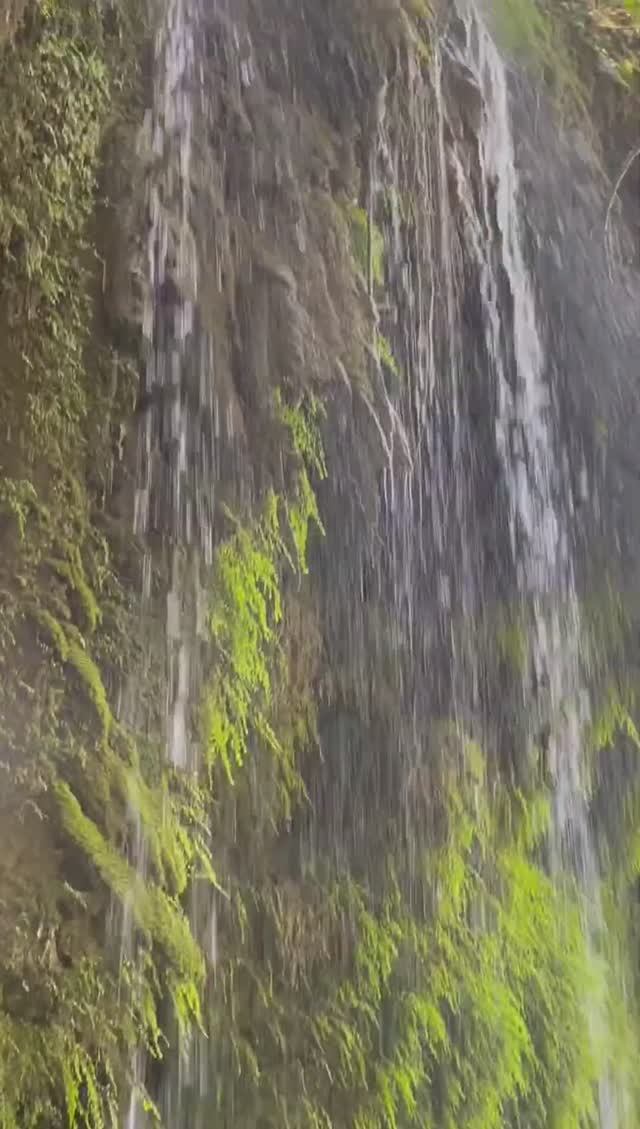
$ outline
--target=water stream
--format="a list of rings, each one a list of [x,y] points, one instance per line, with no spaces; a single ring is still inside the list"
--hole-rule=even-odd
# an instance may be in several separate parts
[[[166,756],[178,771],[198,772],[198,752],[192,712],[200,692],[198,657],[204,610],[201,588],[201,562],[210,565],[212,557],[212,512],[215,494],[215,394],[211,350],[198,322],[199,265],[192,203],[195,130],[202,127],[203,71],[199,0],[169,0],[155,39],[153,99],[141,133],[140,150],[148,162],[147,195],[146,275],[143,326],[146,358],[139,432],[134,528],[146,548],[143,569],[142,605],[148,616],[152,590],[152,545],[155,538],[162,546],[166,651]],[[149,1123],[140,1094],[133,1089],[127,1117],[127,1129],[139,1129]],[[138,830],[132,855],[140,877],[146,878],[146,851]],[[132,922],[127,913],[121,923],[124,950],[132,950]],[[131,1075],[141,1082],[147,1065],[141,1050],[136,1053]],[[178,1077],[182,1078],[184,1047],[178,1049],[176,1059]],[[169,1103],[167,1124],[177,1124]]]

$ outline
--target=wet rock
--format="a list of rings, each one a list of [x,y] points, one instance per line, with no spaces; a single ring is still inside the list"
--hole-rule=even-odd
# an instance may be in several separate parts
[[[466,50],[467,44],[467,28],[465,22],[458,15],[454,14],[451,18],[447,26],[447,35],[462,51]]]
[[[483,106],[482,95],[477,82],[472,72],[461,62],[457,60],[448,60],[446,68],[446,84],[449,96],[450,113],[454,123],[459,122],[457,132],[465,132],[467,136],[473,139],[477,138],[482,120]]]
[[[4,40],[12,39],[18,30],[22,19],[28,7],[28,0],[0,0],[0,46]]]

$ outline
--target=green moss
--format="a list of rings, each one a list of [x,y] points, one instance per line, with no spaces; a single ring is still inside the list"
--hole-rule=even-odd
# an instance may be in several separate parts
[[[218,1114],[246,1123],[255,1123],[259,1110],[266,1123],[380,1129],[450,1125],[460,1129],[496,1129],[524,1124],[539,1129],[555,1124],[577,1129],[593,1123],[597,1078],[614,1063],[612,1008],[598,965],[588,956],[579,894],[569,880],[561,887],[554,885],[539,864],[539,852],[549,823],[546,797],[520,798],[509,820],[495,808],[487,792],[483,752],[450,724],[434,732],[443,792],[431,800],[432,831],[418,857],[418,872],[409,883],[401,846],[367,868],[372,885],[346,874],[323,880],[318,873],[279,883],[265,879],[246,893],[229,959],[221,965],[215,1036],[221,1054],[236,1055],[242,1074],[242,1092],[223,1085],[218,1098]],[[603,1000],[610,1034],[595,1048],[587,1021],[588,1000]]]
[[[313,473],[321,480],[326,478],[327,470],[320,429],[320,425],[326,414],[322,404],[313,394],[307,393],[298,404],[292,405],[285,403],[279,388],[274,395],[275,414],[288,429],[293,449],[309,473]]]
[[[100,622],[102,613],[93,590],[87,580],[84,565],[77,546],[71,546],[71,560],[52,559],[48,563],[57,573],[61,577],[67,581],[71,590],[77,594],[84,614],[89,631],[93,633]]]
[[[535,0],[497,0],[492,15],[498,39],[506,50],[526,61],[553,85],[559,99],[567,105],[584,111],[584,89],[579,79],[570,37],[555,19],[557,12],[544,4],[540,4]]]
[[[370,221],[366,210],[352,203],[347,210],[353,253],[356,263],[364,278],[368,278],[371,267],[372,281],[375,286],[382,286],[384,282],[384,239],[382,233],[375,223]]]
[[[261,518],[244,526],[228,513],[234,532],[218,549],[215,561],[210,620],[211,633],[218,655],[217,670],[208,691],[203,711],[205,740],[210,765],[220,761],[230,781],[246,759],[252,730],[260,736],[281,764],[289,785],[296,786],[290,750],[280,742],[269,719],[273,703],[273,675],[283,660],[278,632],[283,616],[282,573],[287,569],[306,575],[309,530],[313,524],[323,532],[316,499],[306,468],[323,478],[326,473],[323,449],[317,423],[320,411],[317,401],[309,397],[306,408],[285,406],[279,393],[275,399],[275,417],[288,427],[295,465],[290,496],[268,492]]]
[[[400,378],[400,369],[394,356],[390,342],[383,334],[376,332],[375,347],[378,358],[383,365],[399,380]]]
[[[308,541],[310,529],[314,526],[322,533],[324,532],[318,508],[316,497],[308,478],[306,471],[302,470],[298,476],[294,499],[287,504],[287,519],[295,549],[295,557],[298,569],[303,574],[308,573],[307,559]]]
[[[85,648],[79,632],[70,624],[64,625],[45,609],[34,609],[34,617],[48,632],[61,660],[73,668],[79,677],[93,704],[101,724],[103,737],[107,740],[113,724],[113,718],[108,701],[107,694],[99,669]]]
[[[178,898],[186,893],[189,882],[196,878],[205,879],[213,888],[220,889],[211,854],[210,839],[211,835],[207,817],[209,796],[207,790],[194,778],[186,776],[173,780],[163,777],[155,787],[149,785],[144,779],[134,751],[132,764],[128,765],[113,757],[113,775],[119,782],[122,796],[141,819],[148,851],[160,885]]]
[[[2,1012],[0,1016],[0,1122],[4,1129],[40,1129],[44,1126],[62,1129],[117,1129],[121,1124],[121,1095],[126,1080],[121,1059],[129,1054],[135,1039],[145,1039],[142,1014],[132,992],[125,1002],[124,986],[129,970],[125,963],[123,982],[119,987],[106,973],[100,962],[86,957],[63,973],[43,950],[43,972],[51,988],[50,1007],[47,1015],[10,1017],[8,1004],[9,988],[5,974],[2,981]],[[147,1094],[140,1095],[150,1110],[154,1106]],[[31,937],[31,952],[38,948],[38,939]],[[40,987],[31,979],[30,990],[40,993]]]
[[[2,512],[9,515],[16,520],[20,541],[24,541],[27,530],[27,524],[33,504],[36,500],[36,493],[33,484],[25,479],[16,481],[5,477],[0,484],[0,507]]]
[[[270,495],[265,510],[265,519],[249,529],[238,526],[235,535],[218,550],[210,626],[213,639],[220,653],[219,669],[205,706],[205,729],[210,762],[220,759],[229,777],[245,760],[251,719],[264,729],[267,724],[264,713],[271,696],[271,654],[275,638],[275,630],[283,614],[277,569],[282,544],[278,526],[278,503],[275,495]]]
[[[161,995],[146,964],[143,987],[132,975],[129,992],[110,975],[107,951],[96,952],[97,919],[106,903],[98,876],[83,889],[83,855],[98,852],[102,879],[125,884],[114,842],[123,825],[121,772],[130,754],[110,704],[111,683],[102,663],[109,644],[124,655],[129,642],[105,632],[103,596],[124,606],[122,591],[113,582],[114,561],[102,535],[93,487],[96,476],[108,480],[112,429],[104,411],[105,381],[121,377],[129,358],[104,366],[104,356],[114,356],[101,320],[102,272],[93,225],[102,147],[111,125],[133,112],[144,38],[141,5],[108,5],[61,0],[24,6],[24,22],[0,59],[0,92],[5,110],[0,127],[0,326],[5,347],[0,362],[0,403],[5,439],[0,457],[0,502],[5,548],[0,565],[3,608],[0,617],[0,714],[7,760],[4,768],[7,803],[36,818],[43,877],[23,878],[29,833],[18,820],[16,881],[4,869],[2,895],[5,918],[0,973],[0,1122],[7,1127],[75,1126],[90,1129],[119,1125],[132,1049],[138,1042],[156,1044],[148,1001]],[[168,892],[141,893],[144,920],[169,975],[178,949],[189,945]],[[175,994],[184,1015],[188,993],[184,954],[175,974]],[[104,820],[104,832],[72,805],[69,778],[86,808]],[[66,798],[57,808],[42,797]]]
[[[230,780],[246,759],[251,730],[258,732],[278,757],[285,754],[268,720],[273,694],[272,676],[280,655],[277,631],[283,612],[279,572],[284,565],[293,566],[294,560],[284,539],[281,523],[281,510],[285,511],[299,569],[306,571],[305,554],[309,521],[317,515],[315,498],[305,475],[300,475],[297,500],[287,506],[273,492],[268,496],[262,519],[246,528],[237,524],[235,533],[217,552],[210,623],[213,640],[219,655],[218,669],[208,693],[204,709],[204,726],[210,764],[220,760]]]
[[[590,727],[589,744],[595,751],[605,751],[613,746],[615,739],[623,735],[628,737],[636,748],[640,750],[640,734],[632,717],[631,710],[635,703],[633,695],[623,695],[614,689],[609,695],[607,700],[595,717]]]
[[[91,861],[102,879],[113,893],[130,907],[138,927],[163,949],[175,977],[173,987],[174,1001],[181,1021],[199,1015],[199,987],[204,975],[204,964],[202,956],[193,938],[187,921],[178,903],[173,900],[160,888],[144,882],[108,842],[94,823],[86,817],[68,785],[60,781],[54,786],[66,830]]]
[[[516,620],[503,620],[498,626],[496,636],[496,644],[499,658],[515,672],[521,674],[525,671],[529,653],[529,644],[524,626]]]

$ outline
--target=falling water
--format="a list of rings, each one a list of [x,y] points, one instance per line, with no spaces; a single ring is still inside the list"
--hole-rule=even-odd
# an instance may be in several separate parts
[[[568,525],[571,517],[563,473],[565,463],[554,434],[553,405],[544,374],[544,341],[538,318],[532,278],[525,262],[521,224],[521,201],[510,119],[506,67],[481,20],[470,14],[466,26],[467,51],[463,57],[482,94],[482,113],[479,143],[481,206],[478,212],[461,161],[454,149],[452,156],[469,235],[468,245],[477,262],[487,350],[496,392],[495,437],[508,497],[508,521],[512,556],[517,572],[517,585],[524,598],[532,598],[535,629],[534,667],[537,685],[548,688],[549,707],[556,726],[565,713],[563,733],[552,736],[552,764],[556,785],[556,829],[561,840],[574,839],[578,869],[592,871],[585,788],[581,768],[580,731],[586,719],[582,705],[577,599]],[[500,293],[498,270],[504,270],[512,305],[512,349],[504,345],[504,298]]]
[[[171,0],[157,36],[153,108],[148,112],[145,131],[151,155],[148,191],[147,289],[143,326],[147,354],[144,390],[145,412],[140,437],[140,462],[135,507],[135,531],[144,538],[152,532],[163,537],[170,555],[166,613],[168,660],[167,747],[170,763],[181,769],[193,762],[189,742],[188,712],[194,677],[198,606],[198,553],[210,562],[212,550],[211,518],[213,382],[210,354],[197,320],[198,260],[192,210],[194,132],[200,107],[202,64],[198,56],[199,0]],[[150,558],[146,558],[145,584],[149,596]]]
[[[202,128],[203,80],[201,13],[200,0],[168,0],[156,37],[152,107],[147,112],[140,143],[140,152],[147,165],[147,247],[143,332],[146,360],[141,398],[134,528],[145,548],[143,570],[143,615],[153,597],[152,561],[161,562],[160,588],[164,591],[166,654],[166,752],[169,763],[178,771],[198,771],[198,755],[192,712],[199,693],[199,649],[204,630],[204,603],[200,569],[212,561],[216,412],[212,349],[199,317],[199,262],[193,207],[194,151],[197,145],[196,130]],[[191,1072],[196,1037],[188,1048],[176,1048],[177,1103],[184,1075]],[[142,1129],[148,1122],[135,1088],[129,1106],[126,1129]],[[138,871],[144,879],[146,849],[140,839],[139,818],[135,812],[131,815],[138,832],[133,857]],[[173,1084],[168,1082],[164,1101],[167,1124],[181,1124],[173,1109]],[[135,1083],[143,1086],[145,1066],[143,1051],[137,1051],[131,1072]],[[125,913],[123,945],[131,950],[131,920]],[[193,928],[197,931],[198,904],[193,892]]]
[[[511,547],[520,593],[532,608],[532,665],[535,684],[541,691],[542,712],[547,711],[549,765],[554,783],[552,841],[553,866],[558,878],[567,866],[580,881],[585,903],[585,942],[592,951],[601,943],[602,919],[596,851],[589,822],[588,781],[585,774],[583,744],[590,706],[581,665],[581,625],[570,539],[571,508],[566,455],[555,433],[552,393],[545,380],[545,343],[536,306],[534,283],[525,259],[521,196],[510,117],[507,69],[481,18],[471,11],[466,17],[466,51],[454,46],[453,53],[469,68],[483,97],[479,145],[481,206],[477,209],[459,157],[452,153],[472,251],[478,266],[487,349],[496,389],[496,444],[508,493],[508,516]],[[600,1082],[600,1123],[603,1129],[616,1129],[616,1099],[606,1077]],[[512,351],[504,352],[504,302],[498,283],[499,269],[504,270],[512,305]],[[585,1005],[594,1040],[602,1037],[602,1000],[588,999]]]
[[[416,220],[408,246],[398,216],[392,213],[385,239],[392,249],[390,270],[397,301],[395,323],[390,329],[411,370],[414,465],[396,473],[396,488],[385,493],[395,555],[390,566],[399,617],[404,613],[410,640],[421,586],[430,586],[429,574],[436,573],[438,614],[444,624],[456,613],[467,619],[477,613],[487,582],[474,506],[470,436],[460,378],[486,381],[485,394],[494,404],[493,440],[500,479],[496,506],[504,507],[513,582],[530,622],[530,669],[525,676],[538,700],[527,737],[533,745],[542,733],[553,785],[552,868],[559,883],[569,873],[580,884],[584,905],[585,944],[596,960],[601,954],[603,926],[597,853],[590,824],[589,787],[582,747],[591,713],[581,650],[582,631],[572,547],[574,513],[569,480],[569,458],[557,429],[557,409],[548,377],[544,324],[538,312],[534,278],[527,260],[522,200],[511,119],[508,70],[482,18],[468,6],[435,51],[428,90],[418,80],[409,110],[414,140],[414,177],[432,218]],[[461,669],[459,648],[447,646],[455,716],[480,723],[476,663],[472,647]],[[478,331],[483,334],[487,371],[472,373],[473,353],[462,320],[462,303],[475,285],[481,308]],[[400,192],[399,168],[407,154],[392,136],[383,117],[377,143],[388,178]],[[473,143],[456,119],[457,107],[449,101],[444,78],[449,67],[461,78],[475,133]],[[623,1101],[605,1076],[599,1086],[601,1129],[616,1129]],[[585,998],[585,1013],[595,1043],[605,1035],[604,1002],[596,995]],[[448,204],[452,181],[454,205]]]
[[[384,227],[390,308],[375,315],[394,345],[408,378],[397,408],[376,365],[376,395],[364,400],[383,454],[375,519],[358,540],[350,512],[343,546],[331,539],[343,521],[343,493],[327,501],[328,548],[325,569],[327,640],[334,633],[356,653],[363,700],[375,697],[374,664],[380,660],[365,614],[362,581],[354,589],[354,544],[392,608],[397,687],[407,727],[394,735],[400,755],[415,767],[423,717],[445,704],[461,727],[484,727],[476,642],[451,627],[480,619],[484,597],[512,584],[531,621],[531,680],[539,703],[528,737],[532,744],[543,724],[548,728],[548,757],[554,785],[553,864],[557,877],[570,870],[580,882],[585,900],[585,942],[597,949],[601,928],[598,864],[590,826],[582,736],[589,712],[580,647],[581,629],[572,545],[573,513],[568,486],[568,459],[556,427],[556,407],[547,375],[545,335],[526,243],[510,106],[509,72],[480,16],[466,8],[436,49],[429,77],[410,62],[409,106],[395,106],[392,83],[382,88],[372,164],[372,205]],[[135,530],[147,547],[143,599],[153,598],[151,541],[161,542],[164,576],[167,687],[166,736],[168,760],[179,771],[198,769],[198,753],[191,726],[199,695],[199,655],[202,626],[201,566],[212,563],[217,423],[213,351],[199,311],[200,253],[193,206],[194,152],[206,122],[200,0],[170,0],[156,43],[153,105],[145,123],[143,148],[148,160],[147,298],[144,315],[146,359],[135,509]],[[496,530],[503,507],[508,530],[499,579],[487,546],[479,495],[492,475],[480,467],[469,400],[481,399],[489,424],[487,460],[496,473],[489,486]],[[164,1114],[171,1129],[189,1124],[182,1099],[185,1079],[203,1094],[210,1087],[205,1054],[179,1049],[164,1086]],[[463,78],[471,103],[466,132],[451,94],[451,70]],[[479,304],[484,371],[474,372],[481,350],[465,323],[465,302]],[[617,1129],[616,1101],[604,1079],[600,1096],[601,1128]],[[407,179],[421,207],[408,226],[397,203]],[[347,443],[334,457],[348,482],[356,479]],[[143,1129],[144,1115],[133,1095],[126,1129]],[[348,834],[357,839],[358,823],[371,818],[355,801]],[[319,828],[312,828],[309,855],[328,848]],[[426,673],[435,650],[446,657],[436,677]],[[337,820],[325,833],[333,851],[340,837]],[[602,1018],[587,1000],[595,1036]],[[144,845],[139,843],[134,857],[144,871]],[[133,1077],[140,1078],[144,1065],[137,1057]],[[344,601],[335,595],[347,575]],[[409,128],[397,131],[404,115]]]

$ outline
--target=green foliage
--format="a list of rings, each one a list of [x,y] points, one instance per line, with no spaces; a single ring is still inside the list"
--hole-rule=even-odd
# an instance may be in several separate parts
[[[12,1017],[8,1006],[9,984],[3,979],[2,1013],[0,1014],[0,1124],[2,1129],[117,1129],[121,1124],[124,1078],[120,1059],[136,1039],[154,1053],[153,1034],[158,1034],[154,1010],[146,1005],[138,983],[141,972],[123,963],[121,984],[106,974],[101,961],[83,957],[72,970],[63,973],[55,961],[55,947],[49,942],[41,947],[40,938],[31,937],[32,950],[39,949],[40,981],[24,984],[25,994],[29,988],[41,999],[45,983],[51,1012]],[[140,1095],[148,1111],[154,1115],[154,1106],[147,1094]],[[147,1030],[148,1022],[156,1025],[156,1032]]]
[[[9,143],[2,149],[0,173],[3,183],[12,184],[13,190],[3,201],[0,216],[0,242],[7,250],[7,258],[15,277],[23,273],[29,283],[29,304],[34,314],[40,299],[55,305],[64,295],[64,277],[70,265],[64,261],[62,249],[69,237],[82,229],[92,205],[96,156],[100,138],[100,127],[107,97],[107,75],[105,66],[95,53],[61,34],[45,35],[25,59],[22,84],[11,84],[8,91],[10,120],[5,119],[5,140]],[[47,99],[49,117],[43,120],[40,99]],[[32,224],[35,213],[39,224]]]
[[[205,729],[210,764],[220,760],[230,780],[246,760],[250,731],[254,730],[279,757],[285,757],[285,752],[274,733],[268,718],[272,695],[272,674],[279,661],[278,629],[283,615],[279,570],[285,564],[306,572],[306,550],[309,522],[317,517],[317,506],[306,473],[301,471],[295,500],[289,504],[272,492],[268,495],[262,519],[247,527],[235,523],[236,531],[217,551],[210,628],[219,658],[216,671],[205,705]],[[293,542],[295,557],[289,550],[282,525],[283,513]]]
[[[14,518],[17,524],[20,540],[24,542],[27,526],[27,521],[32,506],[36,499],[36,494],[32,483],[26,479],[18,480],[5,479],[0,484],[0,507],[3,513],[7,514]]]
[[[3,67],[2,100],[5,107],[0,139],[0,237],[4,296],[0,320],[12,343],[2,365],[13,377],[2,381],[3,416],[9,419],[22,416],[23,457],[33,464],[38,458],[53,462],[64,485],[76,467],[81,426],[87,407],[82,353],[90,309],[83,281],[84,231],[92,206],[101,132],[108,104],[108,79],[105,63],[87,43],[72,38],[54,21],[45,23],[37,40],[12,50],[11,67]],[[24,374],[20,383],[14,378],[18,369]]]
[[[111,1070],[111,1061],[124,1021],[122,1015],[104,1015],[101,979],[95,968],[85,963],[66,986],[65,994],[57,997],[55,1021],[46,1031],[35,1024],[7,1020],[4,1016],[0,1021],[0,1123],[4,1129],[38,1129],[45,1124],[66,1129],[116,1129],[118,1123],[118,1082]]]
[[[327,477],[327,470],[320,429],[320,425],[326,414],[321,402],[311,393],[306,394],[300,404],[293,406],[284,403],[280,390],[278,388],[274,398],[276,415],[289,430],[292,445],[295,452],[308,472],[314,474],[321,480]]]
[[[93,508],[92,481],[96,467],[107,479],[112,433],[103,409],[106,355],[119,383],[126,369],[97,330],[101,268],[90,236],[105,132],[132,107],[142,46],[141,5],[112,5],[61,0],[24,6],[24,22],[12,43],[1,46],[0,91],[4,110],[0,130],[0,330],[5,346],[0,363],[0,412],[3,423],[0,488],[3,552],[0,564],[0,722],[3,734],[3,856],[13,840],[18,864],[2,868],[2,953],[0,957],[0,1123],[8,1129],[43,1126],[98,1129],[119,1125],[131,1048],[140,1040],[158,1044],[150,1016],[161,994],[147,966],[144,989],[133,974],[127,991],[109,971],[108,954],[96,945],[97,920],[108,900],[95,880],[83,888],[82,853],[99,852],[105,877],[115,878],[113,837],[120,805],[115,802],[128,747],[113,717],[109,683],[101,664],[107,608],[123,601]],[[163,939],[169,962],[184,938],[174,926],[173,903],[152,892],[141,897],[147,929]],[[93,813],[104,801],[101,830],[85,816],[65,777]],[[54,794],[67,800],[67,809],[52,804]]]
[[[307,556],[309,532],[314,525],[322,532],[324,532],[318,508],[315,494],[311,486],[306,470],[302,469],[299,473],[294,496],[287,506],[287,519],[295,551],[295,560],[300,573],[308,574]]]
[[[190,881],[201,876],[217,889],[219,885],[212,861],[207,822],[207,793],[194,779],[187,777],[174,782],[172,786],[166,776],[162,777],[156,788],[148,786],[137,763],[128,766],[117,760],[114,771],[119,774],[122,792],[131,807],[140,817],[152,863],[159,882],[177,897],[184,895]]]
[[[318,1126],[399,1129],[420,1125],[428,1129],[500,1129],[505,1126],[584,1128],[595,1124],[595,1093],[600,1071],[614,1060],[611,1038],[594,1050],[587,1015],[588,1002],[604,992],[600,970],[587,953],[580,897],[570,882],[556,887],[539,864],[539,852],[547,827],[548,805],[543,797],[514,803],[509,820],[488,798],[482,752],[448,725],[433,735],[439,749],[438,774],[445,786],[431,813],[432,828],[420,856],[417,875],[408,885],[404,855],[379,860],[382,883],[378,890],[350,876],[304,877],[280,885],[268,880],[244,896],[241,913],[229,907],[229,956],[222,966],[213,1039],[226,1077],[215,1107],[224,1123],[290,1124],[305,1129]]]
[[[102,614],[94,592],[87,579],[82,558],[77,546],[70,545],[68,559],[52,559],[48,563],[58,574],[62,578],[66,580],[70,588],[77,596],[83,611],[89,632],[93,632],[99,624]]]
[[[70,788],[60,780],[55,789],[66,830],[91,861],[107,886],[124,903],[129,906],[138,926],[149,939],[157,943],[166,955],[169,964],[171,996],[181,1025],[185,1026],[199,1015],[199,990],[204,974],[203,958],[193,938],[187,921],[178,903],[169,897],[162,889],[144,881],[126,862],[108,842],[94,823],[86,817]]]
[[[74,669],[92,701],[101,723],[102,735],[107,739],[113,723],[113,719],[107,698],[107,694],[98,668],[85,647],[79,631],[71,624],[64,625],[45,609],[36,608],[33,613],[39,623],[47,630],[62,661]]]
[[[137,72],[136,52],[141,49],[134,4],[125,18],[118,5],[113,6],[110,34],[99,4],[63,0],[55,4],[29,5],[25,26],[14,45],[3,47],[6,57],[0,70],[0,93],[5,110],[0,127],[0,329],[7,344],[1,363],[0,408],[8,440],[2,449],[0,507],[18,520],[22,559],[12,573],[24,575],[30,587],[44,581],[34,576],[46,556],[77,595],[92,631],[99,617],[92,576],[87,575],[86,542],[91,535],[85,468],[86,455],[108,462],[103,420],[98,434],[88,435],[90,413],[101,394],[100,357],[89,374],[84,366],[92,322],[92,291],[99,266],[86,231],[94,208],[102,139],[120,99],[129,98]],[[120,40],[126,23],[130,39]]]
[[[494,0],[492,7],[492,19],[499,42],[507,51],[528,62],[553,87],[557,100],[569,110],[584,113],[585,103],[585,91],[579,76],[572,46],[572,39],[563,23],[557,20],[558,11],[557,7],[535,0]]]
[[[322,478],[326,472],[323,450],[317,424],[320,411],[317,401],[310,399],[307,410],[285,406],[279,395],[276,399],[276,415],[288,427],[297,464],[292,491],[288,498],[269,491],[261,518],[244,526],[227,513],[234,531],[216,553],[210,621],[211,632],[217,655],[217,666],[204,706],[204,728],[209,764],[221,763],[230,781],[246,760],[251,732],[256,733],[281,763],[287,788],[295,786],[296,776],[289,751],[279,740],[268,718],[273,698],[273,674],[281,666],[282,654],[278,633],[283,615],[281,576],[284,567],[300,575],[306,574],[309,530],[313,524],[322,529],[317,503],[306,468]]]
[[[613,81],[619,117],[633,116],[637,110],[638,81],[640,74],[640,20],[637,0],[616,0],[595,4],[582,0],[496,0],[492,6],[496,32],[506,49],[529,62],[554,89],[557,97],[572,114],[578,113],[584,125],[592,126],[598,122],[606,87]]]
[[[505,44],[513,50],[532,52],[544,60],[549,57],[553,49],[552,39],[553,31],[551,24],[537,0],[500,0],[495,6],[495,15],[499,32]]]
[[[242,766],[246,756],[250,722],[254,723],[270,743],[274,741],[265,714],[271,696],[271,657],[276,628],[283,615],[277,570],[278,557],[284,548],[279,529],[278,498],[272,493],[268,499],[263,520],[249,530],[238,525],[235,535],[224,544],[216,556],[215,594],[211,613],[211,632],[220,654],[219,667],[205,707],[205,727],[210,763],[220,759],[231,780],[235,766]]]
[[[369,276],[369,269],[371,265],[372,281],[376,286],[381,286],[384,281],[384,239],[380,230],[374,222],[370,222],[369,216],[365,210],[354,204],[348,206],[348,217],[352,243],[353,254],[357,265],[365,278]]]
[[[616,691],[609,693],[608,699],[592,723],[590,737],[590,743],[595,750],[602,751],[611,747],[620,735],[626,735],[632,742],[636,749],[640,750],[640,735],[630,712],[630,708],[633,704],[633,696],[630,701]]]
[[[611,0],[611,2],[593,7],[588,7],[580,23],[582,32],[595,50],[601,66],[613,77],[617,75],[619,84],[626,93],[637,96],[639,90],[638,83],[640,76],[640,6],[636,0]],[[633,99],[630,111],[633,112]]]
[[[378,358],[383,365],[398,379],[400,379],[400,370],[397,362],[394,356],[389,340],[382,334],[377,331],[375,341],[375,347]]]

